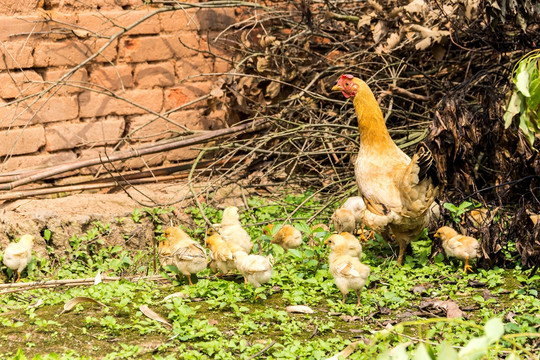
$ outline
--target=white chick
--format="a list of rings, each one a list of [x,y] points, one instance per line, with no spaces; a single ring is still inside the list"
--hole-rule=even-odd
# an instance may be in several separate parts
[[[262,284],[270,281],[272,274],[272,263],[273,259],[271,255],[267,256],[267,257],[259,255],[249,255],[243,251],[236,251],[233,255],[235,263],[237,268],[244,277],[245,282],[248,282],[256,288],[261,286]]]
[[[219,230],[222,239],[228,242],[231,242],[239,246],[243,249],[248,253],[250,252],[254,244],[251,242],[251,238],[247,232],[242,226],[239,219],[238,208],[233,206],[232,207],[228,207],[224,210],[221,224]]]
[[[5,249],[3,261],[6,266],[11,269],[17,272],[17,278],[16,282],[20,281],[20,275],[22,271],[26,268],[31,259],[31,253],[34,241],[34,236],[26,234],[21,237],[18,243],[10,243],[6,249]]]

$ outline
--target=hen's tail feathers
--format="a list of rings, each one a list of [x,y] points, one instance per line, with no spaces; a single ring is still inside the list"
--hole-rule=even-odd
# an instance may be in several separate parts
[[[419,172],[418,174],[420,182],[426,178],[431,178],[432,184],[436,187],[439,185],[440,181],[439,175],[433,158],[432,153],[428,147],[423,143],[419,143],[416,150],[415,157],[417,157],[417,164],[419,167]]]

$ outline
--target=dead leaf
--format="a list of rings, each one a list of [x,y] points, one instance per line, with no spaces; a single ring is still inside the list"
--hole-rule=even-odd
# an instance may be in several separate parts
[[[215,320],[216,319],[209,318],[208,320],[208,324],[212,326],[219,324],[219,321]]]
[[[256,64],[257,71],[261,73],[267,70],[268,68],[269,60],[263,57],[259,57],[257,61],[257,66]]]
[[[412,292],[415,294],[421,294],[426,292],[426,288],[425,286],[421,284],[418,284],[413,287]]]
[[[278,96],[280,91],[281,85],[280,83],[273,81],[267,86],[266,91],[266,96],[267,96],[271,99],[272,99]]]
[[[505,315],[505,320],[506,320],[511,323],[516,324],[518,323],[514,320],[514,316],[517,315],[511,311],[509,312]]]
[[[157,321],[161,323],[170,326],[172,329],[172,324],[170,323],[164,318],[163,317],[152,310],[146,305],[140,305],[139,310],[146,316],[153,320]]]
[[[340,357],[345,358],[346,358],[354,352],[360,341],[357,341],[350,344],[343,350],[331,357],[326,360],[338,360]]]
[[[177,292],[172,294],[171,294],[165,297],[162,301],[163,302],[164,302],[170,299],[175,298],[179,298],[184,299],[189,298],[189,294],[181,292]]]
[[[343,315],[342,314],[341,319],[346,322],[361,321],[362,319],[363,318],[359,316]]]
[[[468,285],[472,287],[485,287],[486,285],[487,284],[474,279],[469,279],[468,281]]]
[[[81,303],[85,302],[89,302],[101,305],[105,307],[108,306],[92,298],[88,297],[80,296],[81,297],[76,297],[69,300],[65,303],[62,311],[61,314],[71,311],[75,306]]]
[[[212,89],[210,93],[211,96],[215,98],[220,98],[224,95],[224,91],[220,88],[219,88],[215,87],[217,88]]]
[[[458,305],[453,301],[449,300],[444,302],[446,306],[447,314],[447,318],[456,318],[463,317],[463,313],[460,309]]]
[[[102,282],[102,279],[101,274],[99,269],[94,279],[94,285],[96,285]]]
[[[425,11],[427,7],[426,3],[422,0],[414,0],[407,5],[402,8],[409,13],[419,13]]]
[[[384,21],[380,20],[374,27],[372,32],[373,36],[373,39],[375,44],[379,43],[381,39],[385,36],[388,30]]]
[[[314,310],[307,306],[303,305],[294,305],[292,306],[288,306],[286,307],[286,311],[290,313],[298,313],[311,314],[315,312]]]

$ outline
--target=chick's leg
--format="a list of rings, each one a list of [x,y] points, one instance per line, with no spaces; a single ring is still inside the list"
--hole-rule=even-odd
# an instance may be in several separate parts
[[[472,268],[469,264],[469,257],[466,257],[465,260],[464,271],[466,274],[469,270],[470,271],[472,272]]]
[[[17,278],[15,282],[19,282],[20,280],[20,273],[21,272],[17,271]]]
[[[191,275],[189,275],[187,276],[189,285],[192,286],[193,284],[192,280],[191,279]]]
[[[343,293],[342,303],[344,306],[346,301],[347,295],[347,293]]]
[[[360,297],[361,289],[359,289],[355,291],[357,296],[357,301],[356,308],[358,308],[359,307],[361,302],[360,303],[361,298]]]

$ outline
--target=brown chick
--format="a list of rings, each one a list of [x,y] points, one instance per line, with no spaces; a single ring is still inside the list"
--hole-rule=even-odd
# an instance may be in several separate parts
[[[228,207],[224,210],[221,224],[219,227],[219,231],[222,239],[228,242],[231,242],[241,247],[246,253],[250,252],[254,244],[251,242],[251,238],[247,232],[242,226],[239,219],[238,208],[233,206],[232,207]]]
[[[189,285],[194,285],[190,276],[204,270],[207,266],[207,260],[204,248],[198,243],[192,240],[184,231],[177,227],[170,227],[164,231],[165,240],[160,242],[158,246],[158,254],[165,259],[163,263],[176,266],[180,272],[188,278]]]
[[[334,231],[338,233],[345,232],[354,233],[356,228],[356,222],[354,214],[352,210],[345,208],[337,208],[330,219],[333,221],[334,227]]]
[[[346,239],[340,235],[332,235],[324,242],[330,247],[331,251],[329,258],[329,270],[333,277],[338,288],[343,295],[342,303],[345,304],[346,298],[350,289],[354,290],[357,296],[357,308],[360,304],[360,292],[367,282],[370,272],[370,268],[360,262],[357,256],[353,254]]]
[[[31,260],[31,253],[33,245],[34,239],[32,235],[27,234],[23,235],[17,243],[10,243],[7,247],[4,252],[4,256],[3,261],[6,266],[12,270],[17,272],[17,277],[16,282],[20,281],[20,274],[26,267]]]
[[[266,256],[256,255],[249,255],[245,252],[240,250],[233,253],[234,260],[237,268],[244,277],[244,281],[250,283],[256,288],[261,286],[261,285],[270,281],[272,275],[273,259],[271,255]]]
[[[286,224],[282,226],[274,236],[271,241],[271,243],[277,244],[281,246],[284,250],[292,249],[296,249],[302,245],[302,233],[297,229],[291,225]]]
[[[209,229],[208,234],[209,235],[206,240],[206,244],[210,251],[211,262],[210,263],[210,267],[213,272],[218,272],[218,269],[223,274],[227,274],[237,269],[233,258],[233,251],[244,250],[236,245],[223,240],[221,236],[212,229]]]
[[[437,230],[434,236],[436,238],[440,238],[442,242],[442,246],[448,256],[454,257],[464,261],[464,272],[471,271],[472,273],[472,269],[468,260],[476,258],[479,247],[479,243],[477,239],[471,237],[458,234],[455,230],[447,226],[444,226]]]

